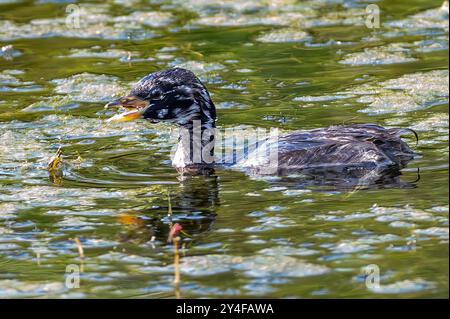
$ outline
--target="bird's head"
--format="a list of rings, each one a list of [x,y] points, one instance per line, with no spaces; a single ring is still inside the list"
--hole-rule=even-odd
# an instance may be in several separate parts
[[[215,107],[206,88],[203,84],[191,71],[180,68],[172,68],[174,69],[165,70],[152,73],[146,76],[136,83],[129,94],[107,104],[105,107],[119,106],[126,110],[123,113],[116,115],[108,120],[112,122],[123,122],[142,118],[147,119],[154,123],[162,121],[174,123],[183,126],[190,126],[194,120],[199,120],[204,124],[214,125],[216,117],[216,112]]]

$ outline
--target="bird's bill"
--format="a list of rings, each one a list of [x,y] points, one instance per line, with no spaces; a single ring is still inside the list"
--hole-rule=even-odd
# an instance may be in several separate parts
[[[112,101],[105,105],[105,108],[116,107],[120,107],[125,109],[126,111],[122,113],[115,115],[107,120],[109,122],[123,122],[132,121],[141,118],[145,110],[149,104],[148,102],[137,97],[132,95],[128,95]]]

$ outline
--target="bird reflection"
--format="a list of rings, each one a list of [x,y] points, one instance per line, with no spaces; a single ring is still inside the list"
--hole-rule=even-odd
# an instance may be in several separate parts
[[[353,168],[346,167],[342,168],[316,169],[310,169],[298,171],[283,171],[278,174],[285,176],[282,181],[286,186],[294,184],[298,188],[307,188],[319,190],[324,188],[352,192],[363,189],[403,188],[415,188],[417,183],[420,179],[420,173],[418,168],[417,173],[417,178],[413,181],[406,181],[402,176],[402,172],[397,169],[383,169],[375,168],[371,169],[363,168]]]
[[[212,175],[178,176],[179,182],[177,187],[171,189],[170,199],[162,198],[158,201],[162,204],[139,210],[131,210],[118,217],[119,221],[124,227],[119,236],[119,241],[126,242],[145,243],[153,240],[166,241],[171,227],[175,223],[179,223],[182,227],[185,235],[193,236],[210,230],[216,218],[216,208],[220,205],[218,176],[214,173]],[[311,170],[298,172],[286,172],[282,178],[274,183],[278,186],[298,189],[305,188],[318,191],[329,190],[345,191],[349,197],[358,191],[364,191],[368,189],[393,188],[415,188],[420,177],[419,170],[415,181],[406,181],[401,178],[402,174],[397,170],[364,170],[360,169],[354,170],[338,171],[330,170]]]
[[[170,190],[170,200],[160,199],[161,205],[154,206],[144,209],[138,211],[134,210],[127,212],[118,217],[119,222],[125,226],[123,230],[119,235],[119,241],[124,242],[129,242],[142,243],[154,240],[166,241],[172,224],[179,223],[182,227],[185,234],[192,236],[210,230],[216,217],[215,209],[219,204],[219,190],[218,179],[216,175],[202,175],[198,176],[179,176],[179,186]]]

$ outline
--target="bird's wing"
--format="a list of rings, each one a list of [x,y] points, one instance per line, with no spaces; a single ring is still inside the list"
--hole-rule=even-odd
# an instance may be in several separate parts
[[[279,162],[284,166],[294,168],[329,167],[350,166],[355,165],[360,166],[372,166],[376,167],[383,166],[398,165],[402,166],[403,162],[411,159],[414,154],[400,137],[402,131],[397,129],[386,129],[380,126],[373,124],[359,124],[361,125],[341,126],[337,126],[309,131],[296,131],[284,136],[280,137],[278,145],[279,151]]]

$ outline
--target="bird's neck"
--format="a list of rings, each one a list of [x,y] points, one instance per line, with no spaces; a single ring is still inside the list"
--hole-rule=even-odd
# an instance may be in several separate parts
[[[172,165],[177,168],[197,167],[214,165],[214,154],[215,132],[215,121],[210,121],[195,120],[180,127],[177,149],[172,159]]]

